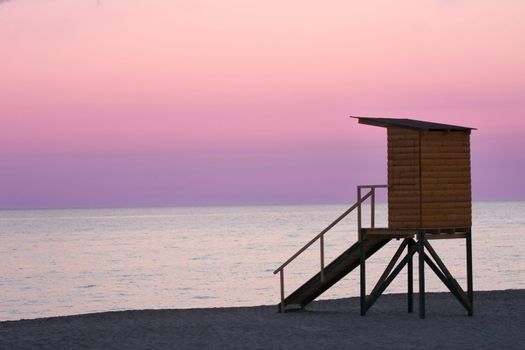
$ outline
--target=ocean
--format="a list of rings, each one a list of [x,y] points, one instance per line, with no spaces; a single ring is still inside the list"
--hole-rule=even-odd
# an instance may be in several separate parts
[[[276,268],[349,207],[344,205],[301,205],[289,206],[199,207],[44,210],[0,210],[0,321],[118,310],[247,306],[279,303],[279,276],[272,273]],[[473,257],[475,290],[525,289],[525,202],[474,202],[473,207]],[[319,270],[319,246],[317,242],[284,270],[286,295]],[[357,240],[356,214],[352,213],[325,236],[326,265]],[[431,242],[460,284],[466,286],[465,240],[439,240]],[[368,292],[380,276],[400,242],[394,240],[367,261]],[[355,296],[359,295],[359,273],[355,270],[325,293],[321,299]],[[427,268],[426,291],[445,291],[446,287]],[[385,293],[406,292],[406,275],[402,271]],[[378,204],[376,211],[376,226],[386,226],[387,204]],[[414,286],[417,292],[417,273]]]

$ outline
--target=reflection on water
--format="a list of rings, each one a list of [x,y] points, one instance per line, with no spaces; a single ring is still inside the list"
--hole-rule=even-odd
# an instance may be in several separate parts
[[[122,209],[33,210],[0,211],[0,296],[0,320],[18,319],[114,310],[154,308],[178,308],[275,304],[279,301],[279,281],[272,271],[347,208],[340,205],[284,206]],[[525,288],[525,202],[485,202],[474,204],[474,222],[473,233],[475,285],[476,290]],[[287,292],[298,286],[319,269],[319,247],[317,242],[285,270]],[[327,263],[356,241],[356,217],[352,214],[325,237],[326,259]],[[465,285],[465,240],[432,241],[435,249],[440,253],[459,283]],[[399,242],[394,241],[368,261],[367,267],[369,291],[388,263]],[[322,298],[357,296],[359,291],[358,274],[356,270],[324,294]],[[386,292],[404,292],[406,287],[406,277],[402,272]],[[445,291],[437,277],[428,273],[427,285],[428,291]],[[378,205],[376,222],[378,226],[386,224],[386,205]]]

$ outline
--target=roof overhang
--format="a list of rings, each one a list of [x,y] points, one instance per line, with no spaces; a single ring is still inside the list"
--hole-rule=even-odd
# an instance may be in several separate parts
[[[414,130],[423,131],[456,131],[469,132],[472,130],[476,130],[475,128],[446,124],[424,121],[402,118],[380,118],[370,117],[350,116],[353,118],[357,119],[360,124],[389,128],[390,127],[394,127]]]

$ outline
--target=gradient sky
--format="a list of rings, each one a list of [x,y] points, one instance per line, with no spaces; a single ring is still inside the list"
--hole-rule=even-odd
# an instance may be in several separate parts
[[[475,200],[525,200],[525,20],[525,1],[441,0],[384,1],[226,0],[0,0],[0,208],[194,205],[353,202],[357,183],[386,183],[386,130],[357,124],[349,115],[413,118],[476,127],[472,135],[473,194]]]

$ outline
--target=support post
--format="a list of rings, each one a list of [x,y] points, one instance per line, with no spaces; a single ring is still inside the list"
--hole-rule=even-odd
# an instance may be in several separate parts
[[[413,313],[413,256],[410,256],[408,261],[407,270],[407,295],[408,313]],[[407,254],[410,254],[411,249],[414,244],[414,243],[411,238],[410,240],[407,247]]]
[[[424,268],[425,264],[424,257],[425,253],[424,250],[425,232],[422,228],[418,232],[418,241],[419,267],[419,315],[420,319],[425,319],[425,285]]]
[[[365,238],[361,228],[359,229],[360,243],[360,309],[360,313],[363,317],[366,313],[366,269],[365,262],[366,264],[365,248],[365,244],[366,236]]]
[[[472,241],[471,228],[468,228],[466,234],[466,243],[467,277],[467,292],[468,298],[470,302],[470,309],[468,312],[468,316],[473,316],[473,277],[472,254]]]
[[[280,272],[280,287],[281,301],[281,305],[280,312],[283,313],[285,312],[285,304],[284,299],[285,301],[284,294],[284,269],[281,269]]]
[[[361,189],[358,185],[357,190],[357,200],[358,204],[357,211],[358,238],[360,245],[360,290],[360,313],[363,317],[366,313],[366,271],[365,262],[366,258],[364,244],[365,246],[365,239],[364,235],[362,231],[362,208],[361,203],[362,194]]]
[[[374,228],[375,226],[375,188],[373,187],[372,186],[371,191],[371,228]]]

